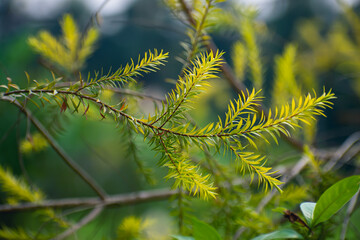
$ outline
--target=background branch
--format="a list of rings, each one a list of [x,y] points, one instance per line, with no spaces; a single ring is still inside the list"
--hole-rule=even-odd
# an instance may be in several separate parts
[[[340,240],[345,240],[346,235],[351,215],[353,212],[355,208],[357,200],[358,200],[359,192],[359,190],[354,197],[351,199],[346,212],[346,215],[343,222],[342,227],[340,238]]]
[[[178,190],[161,189],[156,190],[139,191],[127,194],[123,194],[108,196],[106,196],[104,200],[96,197],[84,198],[73,198],[53,200],[45,200],[40,203],[23,203],[16,205],[7,204],[5,205],[0,205],[0,212],[8,212],[29,210],[33,210],[47,208],[58,208],[81,207],[96,206],[102,204],[104,207],[117,205],[118,206],[132,205],[145,202],[161,200],[167,199],[173,196],[178,194]]]
[[[104,208],[103,205],[97,205],[91,212],[74,225],[69,228],[65,231],[53,239],[54,240],[61,240],[69,236],[74,233],[82,227],[86,225],[100,214]]]
[[[336,151],[331,158],[323,168],[324,171],[327,172],[331,170],[344,156],[360,139],[360,132],[355,132],[347,138],[344,142]],[[350,160],[349,157],[348,160]]]
[[[72,170],[80,177],[98,194],[101,199],[105,199],[106,195],[105,191],[101,188],[93,178],[75,162],[72,160],[56,141],[48,132],[38,119],[32,115],[31,111],[23,107],[18,101],[11,98],[3,97],[0,99],[10,102],[19,108],[27,117],[44,137],[52,147],[57,153]]]

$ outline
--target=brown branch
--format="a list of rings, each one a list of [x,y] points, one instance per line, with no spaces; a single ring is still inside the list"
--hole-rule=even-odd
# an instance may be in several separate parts
[[[30,111],[22,106],[18,101],[11,98],[2,97],[1,99],[10,102],[19,108],[28,118],[38,130],[44,137],[55,151],[73,171],[80,177],[98,194],[101,199],[105,199],[106,195],[105,191],[97,184],[95,180],[91,178],[91,176],[67,155],[67,154],[50,134],[36,117],[34,117]]]
[[[104,206],[102,205],[97,205],[91,212],[74,225],[72,226],[62,233],[54,238],[52,239],[55,240],[61,240],[69,236],[74,233],[82,227],[90,222],[100,214],[104,208]]]
[[[34,210],[46,208],[58,208],[81,207],[85,207],[101,205],[105,207],[114,206],[121,206],[132,205],[147,202],[167,199],[173,196],[178,194],[178,190],[159,189],[155,190],[140,191],[126,194],[121,194],[109,196],[106,196],[104,200],[97,197],[81,198],[73,198],[50,200],[45,200],[40,203],[23,203],[16,205],[7,204],[3,205],[0,205],[0,212],[10,212],[17,211]]]

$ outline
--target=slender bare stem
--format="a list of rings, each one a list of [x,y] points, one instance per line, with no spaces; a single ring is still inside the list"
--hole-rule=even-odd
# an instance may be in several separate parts
[[[2,100],[8,101],[12,103],[20,109],[28,118],[48,142],[51,146],[64,161],[76,174],[80,177],[98,194],[101,199],[105,199],[106,195],[105,191],[101,188],[91,176],[75,162],[73,161],[56,141],[48,132],[45,128],[36,117],[34,117],[30,111],[22,106],[19,102],[10,98],[2,98]]]
[[[359,190],[353,197],[350,202],[346,212],[346,216],[345,217],[342,225],[342,229],[340,237],[340,240],[345,240],[346,235],[347,231],[348,225],[350,221],[351,214],[352,214],[355,208],[357,200],[358,200],[359,194]]]
[[[345,141],[338,149],[333,156],[327,163],[324,167],[323,170],[326,172],[331,170],[344,156],[353,146],[353,145],[359,141],[360,141],[360,131],[358,132],[356,132],[351,135]]]
[[[90,222],[100,214],[104,208],[104,206],[102,205],[97,205],[92,211],[78,222],[59,235],[52,239],[55,240],[61,240],[71,235],[84,226]]]

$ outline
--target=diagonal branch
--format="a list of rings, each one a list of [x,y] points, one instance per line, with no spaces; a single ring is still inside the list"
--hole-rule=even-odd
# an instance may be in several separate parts
[[[327,162],[323,169],[326,172],[330,171],[331,169],[335,167],[335,166],[344,156],[356,143],[360,141],[360,131],[356,132],[351,135],[346,140],[338,149],[334,154],[331,159]]]
[[[48,132],[38,119],[32,115],[31,111],[25,108],[17,101],[11,98],[2,97],[2,100],[9,101],[20,109],[28,118],[48,142],[57,153],[72,170],[80,177],[98,194],[100,198],[104,200],[106,196],[105,192],[90,175],[75,162],[73,161],[56,141]]]
[[[101,213],[104,208],[104,206],[102,205],[97,205],[91,212],[74,225],[59,235],[52,239],[55,240],[61,240],[69,236],[74,233],[82,227],[87,224],[95,218]]]
[[[350,201],[350,202],[347,209],[345,217],[343,222],[342,227],[340,238],[340,240],[345,240],[349,222],[350,222],[350,218],[355,209],[356,205],[359,195],[359,190],[353,197]]]

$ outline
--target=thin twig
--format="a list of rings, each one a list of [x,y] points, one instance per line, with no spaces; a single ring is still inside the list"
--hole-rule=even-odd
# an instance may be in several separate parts
[[[32,183],[29,176],[27,171],[24,165],[23,156],[22,152],[21,151],[20,131],[20,122],[22,115],[20,110],[19,110],[17,119],[16,124],[17,128],[16,129],[16,137],[18,156],[18,160],[20,168],[22,172],[27,183],[31,186],[32,186]],[[28,129],[30,128],[28,118],[27,120],[27,126],[26,135],[28,136],[30,130]],[[24,105],[26,104],[26,100],[25,99]]]
[[[359,155],[360,153],[360,142],[356,144],[343,156],[343,157],[341,161],[338,162],[342,164],[337,164],[336,166],[332,168],[332,171],[336,171],[343,165],[347,164],[348,161],[355,158],[355,156]],[[357,168],[356,163],[352,165],[355,165]],[[349,163],[348,165],[350,165]]]
[[[105,199],[106,195],[105,191],[97,184],[95,180],[91,178],[89,174],[82,169],[77,163],[72,160],[56,141],[48,132],[45,128],[39,121],[38,119],[34,117],[30,111],[22,106],[19,102],[11,98],[2,97],[2,100],[8,101],[12,103],[18,107],[30,120],[33,124],[44,137],[52,147],[57,153],[72,170],[80,177],[98,194],[101,199]]]
[[[326,172],[330,171],[344,156],[349,150],[356,142],[360,141],[360,131],[358,132],[356,132],[349,136],[345,141],[338,149],[333,155],[333,156],[329,161],[324,167],[323,170]]]
[[[162,189],[158,189],[154,190],[141,191],[125,194],[120,194],[116,195],[108,196],[103,200],[97,197],[81,198],[73,198],[50,200],[45,200],[40,203],[23,203],[16,205],[7,204],[3,205],[0,205],[0,212],[9,212],[30,210],[34,210],[46,208],[58,208],[81,207],[96,206],[103,203],[103,206],[121,206],[132,205],[147,202],[167,199],[179,193],[177,190]]]
[[[108,88],[104,88],[111,91],[113,91],[112,92],[121,94],[135,96],[141,98],[146,98],[155,101],[161,102],[165,102],[166,100],[163,98],[161,98],[153,96],[147,94],[132,90],[128,89],[114,88],[110,88],[110,87]]]
[[[100,214],[104,208],[104,206],[102,205],[97,205],[91,212],[74,225],[59,235],[52,239],[55,240],[61,240],[71,235],[84,226],[90,222]]]
[[[351,215],[353,212],[355,208],[357,200],[358,200],[359,192],[359,190],[353,197],[350,202],[346,212],[346,215],[343,222],[342,227],[340,238],[340,240],[345,240],[346,235],[348,226],[350,219]]]
[[[20,168],[25,179],[27,183],[31,186],[33,186],[33,184],[25,167],[22,151],[21,153],[21,144],[20,137],[19,128],[18,126],[16,133],[16,139],[18,147],[17,152],[18,150],[18,160]]]
[[[133,96],[141,98],[146,98],[155,101],[161,102],[165,102],[167,100],[164,98],[156,97],[148,94],[137,91],[136,91],[129,89],[118,88],[110,87],[105,87],[104,89],[112,91],[112,92],[120,94]],[[56,84],[57,89],[58,88],[67,87],[71,86],[72,83],[70,82],[63,82]]]

